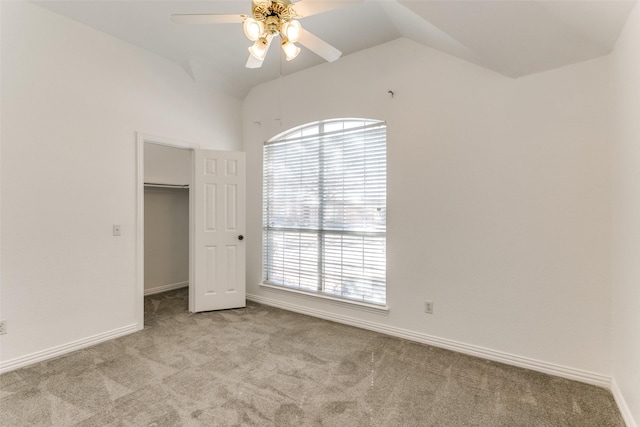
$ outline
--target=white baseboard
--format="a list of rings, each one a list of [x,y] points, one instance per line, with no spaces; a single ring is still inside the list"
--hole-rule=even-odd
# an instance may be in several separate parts
[[[638,427],[638,425],[634,419],[625,399],[614,378],[613,378],[611,382],[611,389],[612,393],[627,427]]]
[[[146,296],[164,292],[189,286],[189,281],[183,281],[185,282],[180,282],[172,284],[158,286],[144,290],[144,295]]]
[[[611,385],[611,378],[607,376],[520,356],[429,335],[413,331],[342,315],[332,313],[257,295],[247,293],[247,299],[256,302],[344,324],[378,332],[397,337],[450,350],[469,355],[532,370],[565,378],[595,385],[609,389]]]
[[[0,374],[7,372],[56,357],[91,346],[109,340],[133,333],[139,330],[139,326],[135,324],[127,326],[66,344],[58,346],[6,361],[0,363]]]

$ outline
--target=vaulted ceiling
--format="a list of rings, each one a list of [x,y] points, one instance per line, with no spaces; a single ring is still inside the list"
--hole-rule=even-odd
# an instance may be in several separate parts
[[[345,1],[301,0],[311,9],[332,3],[341,7],[301,19],[303,27],[338,48],[346,55],[402,37],[408,38],[428,46],[514,78],[606,55],[611,51],[636,0],[560,0],[413,0],[349,0]],[[241,98],[255,85],[323,63],[323,59],[303,47],[300,56],[290,62],[283,61],[278,49],[270,50],[261,69],[248,69],[244,67],[251,43],[245,38],[241,24],[179,25],[171,21],[171,14],[250,14],[251,0],[170,1],[84,0],[65,1],[47,0],[33,3],[119,38],[180,64],[194,79]]]

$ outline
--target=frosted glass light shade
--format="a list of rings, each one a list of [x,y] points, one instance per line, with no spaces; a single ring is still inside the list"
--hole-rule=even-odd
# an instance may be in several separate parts
[[[300,22],[296,20],[293,20],[284,24],[282,33],[287,39],[293,43],[299,41],[301,34],[302,28]]]
[[[255,41],[254,45],[248,48],[250,54],[260,61],[264,60],[269,46],[270,40],[264,37],[261,37]]]
[[[285,54],[285,60],[290,61],[296,58],[300,52],[300,48],[295,45],[294,43],[289,40],[285,39],[282,44],[282,49]]]
[[[264,24],[261,22],[253,18],[249,17],[244,20],[243,24],[243,28],[245,35],[249,40],[254,41],[258,40],[261,36],[263,32],[264,28]]]

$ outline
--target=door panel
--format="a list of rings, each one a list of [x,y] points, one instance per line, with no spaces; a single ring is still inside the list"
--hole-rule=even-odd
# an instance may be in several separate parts
[[[193,281],[190,291],[190,311],[196,312],[243,307],[246,305],[245,292],[245,241],[239,237],[244,234],[245,224],[245,153],[220,151],[194,150],[194,175],[191,195],[192,201],[193,247],[192,272]]]

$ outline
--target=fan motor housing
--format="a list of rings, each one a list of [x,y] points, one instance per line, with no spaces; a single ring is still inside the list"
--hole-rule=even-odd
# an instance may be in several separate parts
[[[279,29],[281,23],[287,22],[294,18],[296,14],[291,4],[290,0],[277,0],[262,2],[253,0],[252,14],[256,20],[265,22],[265,26],[273,35],[274,31],[271,27],[275,26],[277,21],[277,25]]]

